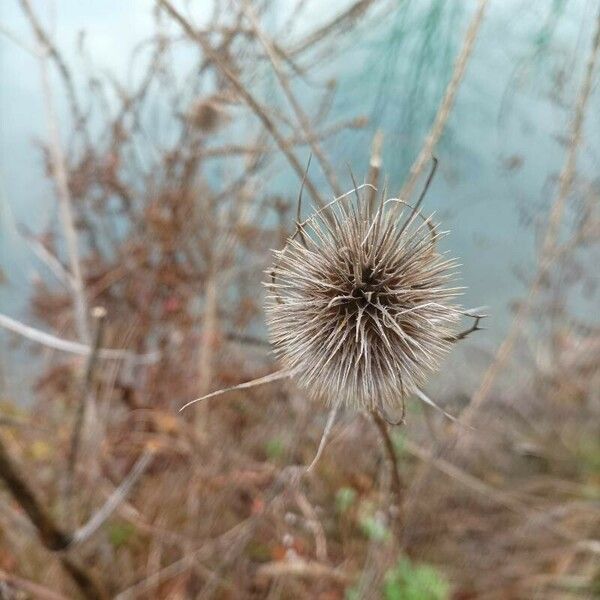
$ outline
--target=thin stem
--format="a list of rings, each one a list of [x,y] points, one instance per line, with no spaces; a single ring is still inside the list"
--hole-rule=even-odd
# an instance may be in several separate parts
[[[0,314],[0,326],[30,340],[50,348],[69,353],[81,356],[89,356],[93,349],[88,345],[60,338],[56,336],[32,327],[1,313]],[[129,351],[120,349],[100,348],[98,351],[98,358],[112,360],[123,360],[128,361],[134,364],[155,364],[160,358],[160,352],[153,352],[146,354],[136,354]]]
[[[145,451],[131,469],[127,476],[109,497],[101,508],[81,527],[73,534],[72,538],[71,547],[80,544],[89,539],[103,524],[126,498],[133,487],[150,466],[155,454],[151,451]]]
[[[368,191],[368,198],[369,214],[374,214],[377,197],[377,192],[379,185],[379,180],[382,163],[382,150],[384,135],[382,131],[378,130],[375,134],[372,141],[370,161],[369,162],[369,170],[367,178],[367,183],[371,186]]]
[[[92,350],[88,356],[82,387],[80,400],[76,412],[71,440],[67,471],[67,476],[65,488],[65,497],[68,503],[72,500],[73,484],[81,442],[86,413],[88,406],[93,400],[91,391],[93,378],[103,337],[106,312],[104,308],[96,307],[92,312],[95,322],[95,332]]]
[[[479,0],[478,7],[465,35],[462,47],[455,63],[453,72],[431,128],[416,159],[410,169],[409,177],[399,193],[399,198],[408,200],[424,167],[431,158],[438,142],[445,128],[448,119],[453,107],[456,95],[461,83],[475,43],[483,18],[488,0]]]
[[[380,434],[390,467],[392,490],[395,497],[398,510],[402,507],[404,497],[402,480],[399,471],[399,467],[396,452],[388,430],[387,424],[381,416],[376,411],[372,411],[370,415]]]

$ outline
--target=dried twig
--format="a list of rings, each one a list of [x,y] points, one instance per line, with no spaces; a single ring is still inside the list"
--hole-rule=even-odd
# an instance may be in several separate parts
[[[86,414],[89,404],[94,400],[91,393],[92,381],[103,336],[106,313],[105,309],[101,307],[95,307],[92,313],[95,323],[95,331],[92,350],[88,356],[85,371],[80,398],[75,417],[72,434],[69,454],[66,478],[65,494],[67,502],[72,501],[73,484]]]
[[[12,586],[23,591],[31,597],[40,600],[68,600],[67,597],[36,583],[6,572],[0,569],[0,581],[6,582]]]
[[[300,490],[296,490],[295,495],[296,501],[314,535],[315,541],[315,555],[320,562],[324,562],[328,560],[327,553],[327,542],[325,533],[322,525],[313,506],[306,497]]]
[[[537,515],[535,510],[531,509],[526,505],[509,494],[493,487],[462,469],[458,466],[440,457],[414,443],[409,440],[404,440],[404,446],[405,450],[458,482],[465,487],[484,497],[494,503],[502,506],[518,514],[525,516],[529,522]],[[542,520],[542,526],[563,539],[570,541],[578,541],[575,535],[562,527]]]
[[[0,326],[21,336],[50,348],[81,356],[89,356],[92,351],[91,347],[85,344],[64,339],[24,324],[4,314],[0,313]],[[160,358],[160,352],[153,352],[145,354],[136,354],[126,350],[116,349],[100,348],[97,355],[99,359],[118,360],[126,360],[138,365],[156,363]]]
[[[307,468],[305,473],[308,473],[312,471],[318,462],[323,452],[330,434],[333,427],[338,410],[338,406],[334,406],[330,411],[328,417],[325,428],[322,435],[318,448],[317,452],[313,460]]]
[[[62,550],[69,546],[70,540],[69,535],[57,526],[50,514],[44,507],[42,503],[20,472],[17,466],[10,456],[3,442],[0,438],[0,476],[4,481],[12,495],[35,526],[42,542],[49,550]]]
[[[399,470],[398,460],[394,446],[389,433],[387,424],[383,418],[375,410],[370,413],[372,419],[376,426],[382,440],[385,451],[390,467],[392,489],[398,509],[402,508],[403,500],[403,486]]]
[[[464,75],[469,60],[484,16],[487,0],[479,0],[478,7],[466,32],[462,47],[456,60],[452,75],[438,110],[433,124],[418,155],[410,169],[409,176],[402,188],[398,197],[404,200],[408,200],[424,167],[432,157],[436,146],[442,134],[453,107],[456,95]]]
[[[126,477],[110,496],[102,507],[90,518],[86,524],[76,530],[76,532],[72,535],[69,547],[73,547],[89,539],[103,524],[111,515],[125,500],[133,487],[145,472],[150,465],[154,457],[153,451],[145,451],[137,461]]]
[[[21,0],[21,5],[28,16],[36,34],[40,50],[40,63],[42,87],[50,137],[48,149],[50,157],[52,172],[56,188],[62,224],[68,250],[70,268],[72,277],[72,290],[75,312],[75,322],[79,339],[85,343],[89,343],[90,335],[87,319],[87,303],[80,263],[77,235],[74,221],[70,190],[68,180],[68,170],[65,156],[62,147],[48,71],[47,56],[52,56],[56,59],[58,55],[35,19],[29,0]],[[64,76],[66,70],[60,69]],[[66,87],[72,90],[72,85]],[[73,107],[77,106],[75,101]]]
[[[209,393],[214,376],[213,372],[215,361],[215,347],[219,316],[217,280],[218,274],[211,268],[205,284],[205,292],[202,323],[202,331],[200,340],[198,372],[199,378],[198,387],[200,395],[205,395]],[[196,424],[197,433],[202,436],[207,436],[209,426],[208,421],[209,415],[207,403],[202,403],[193,416]],[[192,504],[197,502],[197,495],[192,491],[193,485],[190,490]],[[211,260],[215,260],[214,255]]]
[[[452,422],[458,422],[458,419],[446,411],[442,408],[424,393],[421,389],[416,389],[415,393],[419,399],[427,405],[431,407],[442,414]]]
[[[275,562],[263,564],[258,570],[258,574],[267,577],[275,577],[290,576],[315,578],[322,579],[332,579],[342,584],[347,584],[351,581],[351,577],[346,573],[336,568],[314,561],[308,561],[300,558],[292,560]]]
[[[219,390],[195,399],[186,403],[180,408],[180,412],[191,405],[195,403],[233,391],[241,389],[247,389],[261,385],[285,379],[291,376],[291,374],[286,368],[256,379]]]
[[[148,468],[154,456],[152,451],[144,452],[127,476],[99,510],[93,514],[86,524],[70,534],[60,527],[46,509],[36,493],[20,472],[16,465],[0,437],[0,477],[6,485],[13,498],[27,515],[34,526],[41,542],[50,551],[61,552],[60,559],[62,565],[71,576],[86,598],[105,598],[105,593],[89,572],[85,569],[71,556],[66,553],[92,536],[126,498],[135,484]]]
[[[292,48],[289,53],[293,56],[301,53],[330,36],[332,32],[347,26],[349,22],[357,20],[364,15],[369,8],[374,2],[374,0],[357,0],[342,12],[336,15],[328,22],[309,34]]]
[[[12,496],[32,522],[43,545],[50,551],[64,551],[69,547],[72,541],[71,536],[57,525],[51,515],[45,508],[32,488],[20,472],[16,464],[11,458],[0,437],[0,477],[4,482]],[[96,600],[106,596],[90,573],[82,567],[72,557],[60,556],[61,563],[81,590],[85,597]]]
[[[45,53],[55,62],[60,75],[63,80],[71,111],[75,119],[77,127],[81,127],[85,121],[77,96],[73,79],[65,61],[45,30],[34,12],[29,0],[20,0],[21,6],[30,23],[35,34],[41,51],[39,50],[35,53],[38,58],[42,58]]]
[[[300,126],[306,136],[312,152],[319,162],[335,196],[340,196],[343,192],[339,184],[333,167],[318,142],[309,117],[304,111],[292,90],[289,80],[284,72],[280,57],[276,51],[272,42],[262,30],[251,3],[247,0],[242,0],[245,15],[249,20],[256,36],[264,48],[271,63],[275,74],[286,97],[292,108]]]
[[[29,245],[32,251],[49,269],[60,283],[69,290],[73,288],[74,282],[73,277],[63,265],[57,257],[52,253],[24,227],[19,227],[19,231]]]
[[[158,4],[164,8],[191,38],[199,44],[209,60],[213,63],[260,120],[298,176],[301,181],[304,175],[304,169],[293,152],[289,148],[274,122],[269,115],[267,111],[241,81],[227,63],[212,46],[204,33],[194,28],[189,22],[172,4],[169,0],[157,0]],[[314,201],[320,207],[324,205],[316,188],[310,179],[306,179],[306,187]]]
[[[314,137],[309,137],[303,132],[297,132],[290,136],[284,139],[286,146],[310,145],[311,141],[321,141],[334,136],[342,131],[346,129],[361,129],[365,127],[367,123],[366,119],[362,117],[347,119],[343,119],[338,122],[322,128],[319,132],[314,132]],[[219,146],[208,146],[199,150],[203,158],[219,158],[240,155],[259,155],[271,153],[276,151],[272,146],[265,144],[257,144],[250,145],[230,144]]]

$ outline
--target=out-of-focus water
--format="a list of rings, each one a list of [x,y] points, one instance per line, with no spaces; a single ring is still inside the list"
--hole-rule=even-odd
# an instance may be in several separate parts
[[[534,265],[535,224],[545,215],[555,190],[554,179],[564,162],[564,144],[592,36],[597,3],[584,0],[513,0],[491,3],[448,125],[437,152],[441,167],[426,201],[426,207],[435,211],[451,233],[444,242],[445,248],[461,258],[463,283],[468,289],[464,303],[470,306],[487,305],[492,316],[484,339],[490,344],[499,340],[509,321],[508,303],[522,294],[523,286],[515,273],[530,274]],[[321,67],[323,74],[337,78],[339,88],[331,114],[337,118],[365,113],[371,121],[367,128],[342,134],[326,144],[343,180],[348,162],[359,179],[366,173],[371,139],[376,129],[385,131],[384,170],[391,191],[397,191],[433,119],[475,3],[461,0],[398,1],[398,8],[377,23],[358,28]],[[0,38],[0,260],[4,282],[0,286],[0,311],[31,322],[27,306],[32,279],[44,272],[14,228],[16,223],[24,223],[34,230],[41,230],[56,219],[56,203],[42,171],[42,160],[34,141],[46,135],[37,60],[2,34]],[[45,3],[37,3],[42,13],[54,20],[55,35],[66,56],[75,58],[77,32],[86,29],[88,47],[96,63],[123,75],[127,72],[126,58],[134,46],[152,31],[152,1],[129,3],[113,0],[97,3],[60,0],[51,13]],[[600,168],[600,86],[595,86],[585,124],[585,137],[577,169],[581,180],[593,181]],[[30,45],[31,34],[15,2],[6,1],[0,9],[2,25]],[[297,190],[297,181],[287,170],[272,181],[273,189]],[[272,75],[266,74],[256,84],[266,93],[273,85]],[[594,312],[583,298],[577,308],[589,317]],[[0,331],[0,359],[8,365],[4,341]],[[23,365],[11,366],[12,379],[27,371]],[[307,11],[304,20],[324,18],[318,11]],[[280,17],[275,13],[271,17],[274,26]],[[310,104],[310,91],[303,92]]]

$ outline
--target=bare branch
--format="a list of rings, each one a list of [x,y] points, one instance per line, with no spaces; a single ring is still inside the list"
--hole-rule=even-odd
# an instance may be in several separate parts
[[[24,226],[20,226],[19,231],[29,245],[32,251],[50,270],[61,284],[69,290],[75,285],[73,277],[63,265],[57,257],[53,254],[30,232]]]
[[[244,12],[251,23],[254,33],[264,48],[271,63],[277,79],[302,129],[306,134],[311,150],[317,158],[335,196],[340,196],[343,192],[337,180],[334,169],[318,142],[310,120],[293,93],[289,80],[284,72],[280,57],[271,41],[262,30],[251,3],[247,0],[243,0]]]
[[[20,4],[34,31],[40,50],[35,53],[42,61],[46,53],[55,63],[60,75],[63,79],[71,111],[75,118],[77,126],[82,126],[84,122],[84,118],[80,108],[72,77],[66,63],[46,32],[34,12],[29,0],[20,0]]]
[[[0,477],[4,482],[12,496],[32,522],[43,545],[50,551],[64,551],[69,547],[72,541],[71,536],[59,527],[45,508],[32,488],[19,471],[17,466],[10,456],[0,437]],[[62,565],[78,586],[86,598],[97,600],[107,597],[91,575],[71,557],[63,555],[59,558]]]
[[[371,5],[373,4],[374,0],[357,0],[341,13],[337,15],[330,21],[326,23],[315,31],[310,33],[307,37],[293,47],[288,54],[292,55],[296,55],[308,49],[329,36],[333,31],[347,26],[348,22],[357,20],[364,15]]]
[[[408,180],[403,186],[398,197],[405,200],[409,199],[423,168],[431,158],[444,129],[454,104],[455,97],[460,86],[480,28],[488,0],[479,0],[478,7],[465,35],[462,47],[456,61],[452,75],[430,131],[418,155],[410,169]]]
[[[35,526],[41,540],[49,550],[62,550],[69,546],[70,536],[56,525],[50,515],[45,509],[33,490],[19,471],[16,465],[10,457],[4,442],[0,438],[0,476],[4,481],[12,495]]]
[[[0,326],[26,338],[48,347],[73,354],[83,356],[88,356],[92,351],[91,347],[85,344],[63,339],[56,336],[24,324],[17,320],[0,313]],[[130,361],[135,364],[155,364],[160,358],[160,352],[153,352],[145,354],[136,354],[126,350],[102,348],[98,350],[98,358],[114,360],[125,360]]]
[[[52,56],[59,66],[60,73],[66,78],[67,84],[74,110],[78,110],[74,95],[73,87],[67,71],[56,50],[40,26],[34,14],[29,0],[21,0],[21,6],[28,17],[36,34],[40,50],[40,64],[42,88],[49,132],[49,150],[52,172],[56,188],[62,224],[67,245],[72,281],[72,290],[75,312],[75,320],[78,337],[82,342],[89,343],[90,335],[87,319],[87,303],[81,270],[77,237],[74,221],[66,160],[61,143],[57,117],[54,105],[52,89],[50,84],[47,61],[47,56]]]
[[[81,527],[73,534],[70,545],[71,548],[82,543],[91,537],[103,524],[127,497],[131,491],[133,487],[145,472],[150,465],[154,457],[153,451],[145,451],[135,464],[127,476],[107,500],[103,506],[93,515],[85,525]]]
[[[486,317],[486,315],[476,314],[472,314],[462,313],[468,316],[471,316],[474,320],[471,326],[455,335],[445,338],[448,341],[452,342],[456,342],[466,338],[472,333],[484,329],[479,326],[481,320]]]
[[[195,30],[189,22],[180,12],[175,9],[169,0],[157,0],[158,4],[163,7],[192,39],[198,42],[208,59],[213,63],[260,120],[292,167],[301,181],[304,170],[294,153],[290,149],[266,110],[243,84],[222,58],[213,48],[202,32]],[[322,208],[323,202],[312,181],[306,180],[306,186],[316,205]]]
[[[531,522],[536,515],[536,511],[530,509],[524,504],[510,494],[493,487],[452,463],[442,458],[434,456],[434,454],[409,440],[405,440],[404,446],[408,452],[426,462],[451,478],[457,481],[467,488],[486,498],[492,502],[502,506],[516,513],[527,517],[527,522]],[[542,526],[568,541],[577,541],[574,534],[553,523],[548,524],[545,520]]]
[[[106,309],[97,306],[91,313],[95,321],[95,332],[92,349],[88,356],[82,388],[77,409],[72,433],[66,478],[66,499],[68,503],[72,500],[73,482],[74,480],[85,417],[88,406],[93,399],[91,396],[91,390],[92,380],[98,357],[99,352],[103,337],[106,314]]]

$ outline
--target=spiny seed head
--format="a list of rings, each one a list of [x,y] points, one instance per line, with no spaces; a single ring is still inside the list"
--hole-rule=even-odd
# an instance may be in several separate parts
[[[394,198],[381,203],[378,210],[370,210],[358,197],[356,202],[345,195],[301,224],[282,250],[275,252],[275,262],[269,273],[266,313],[271,342],[283,366],[291,371],[297,382],[311,397],[360,409],[396,409],[402,406],[404,398],[423,384],[427,375],[437,369],[440,359],[449,348],[460,314],[453,302],[460,288],[447,287],[457,265],[436,251],[436,243],[440,236],[436,225],[409,209],[407,215],[397,214],[404,203]]]

